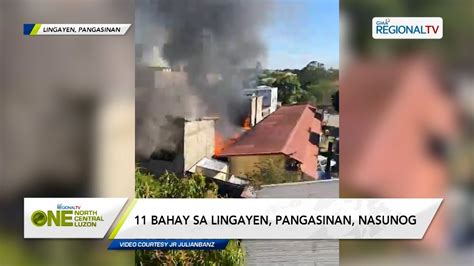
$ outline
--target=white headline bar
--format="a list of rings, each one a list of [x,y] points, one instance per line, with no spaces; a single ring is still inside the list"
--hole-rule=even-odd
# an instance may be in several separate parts
[[[424,235],[443,199],[138,199],[116,235],[112,236],[118,239],[421,239]]]

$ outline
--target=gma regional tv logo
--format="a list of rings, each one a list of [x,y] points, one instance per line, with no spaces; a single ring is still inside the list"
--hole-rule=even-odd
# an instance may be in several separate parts
[[[374,17],[372,20],[372,37],[375,39],[443,39],[443,19],[440,17]]]
[[[56,205],[56,210],[38,210],[34,211],[31,215],[31,220],[32,224],[39,227],[46,226],[76,227],[96,227],[98,222],[103,222],[104,220],[102,216],[98,214],[98,210],[82,210],[80,205],[65,205],[61,203]]]

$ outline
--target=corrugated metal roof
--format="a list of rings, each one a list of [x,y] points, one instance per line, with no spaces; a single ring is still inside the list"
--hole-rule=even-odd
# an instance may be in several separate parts
[[[196,167],[198,166],[203,168],[213,170],[219,172],[224,172],[224,171],[227,167],[227,163],[217,160],[204,157],[200,160],[187,171],[194,173],[196,171]]]
[[[204,158],[197,163],[197,166],[201,166],[201,167],[217,171],[223,171],[227,166],[228,165],[224,162],[219,161],[214,159]]]
[[[315,108],[307,104],[304,105],[297,105],[283,106],[260,122],[253,128],[245,133],[233,144],[225,148],[219,155],[225,157],[247,155],[274,154],[282,153],[300,162],[302,172],[316,179],[318,147],[312,138],[312,134],[321,134],[321,123],[315,116]]]

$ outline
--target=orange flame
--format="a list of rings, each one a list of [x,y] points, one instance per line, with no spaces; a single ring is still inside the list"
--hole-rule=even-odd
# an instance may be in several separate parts
[[[218,155],[227,147],[231,145],[237,141],[240,137],[242,133],[243,132],[237,132],[231,137],[227,139],[217,131],[215,133],[215,138],[214,155]],[[244,121],[242,125],[243,128],[245,132],[246,131],[251,129],[250,117],[247,117]]]
[[[243,124],[243,128],[246,130],[252,129],[251,128],[250,117],[248,117],[244,120]]]
[[[214,154],[216,155],[220,154],[225,147],[225,141],[221,134],[219,134],[216,130],[215,135],[215,141]]]
[[[238,132],[234,134],[231,138],[226,139],[220,134],[216,131],[215,134],[215,140],[214,155],[218,155],[227,147],[235,143],[241,135],[242,134]]]

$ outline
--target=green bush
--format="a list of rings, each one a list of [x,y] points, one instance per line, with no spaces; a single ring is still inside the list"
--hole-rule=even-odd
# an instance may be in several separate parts
[[[136,198],[213,198],[217,197],[217,185],[213,183],[207,183],[205,177],[199,174],[193,174],[192,176],[179,178],[173,173],[168,172],[157,178],[149,174],[144,173],[136,168],[135,177],[135,193]],[[231,240],[225,250],[219,251],[191,250],[140,250],[136,251],[136,265],[144,266],[151,265],[243,265],[245,256],[244,251],[240,245],[240,241]]]
[[[258,188],[262,185],[275,184],[285,183],[292,182],[296,182],[300,180],[298,172],[293,172],[287,171],[283,168],[278,166],[274,160],[270,159],[267,159],[260,162],[256,163],[256,170],[251,173],[247,175],[252,177],[251,178],[252,185]]]

